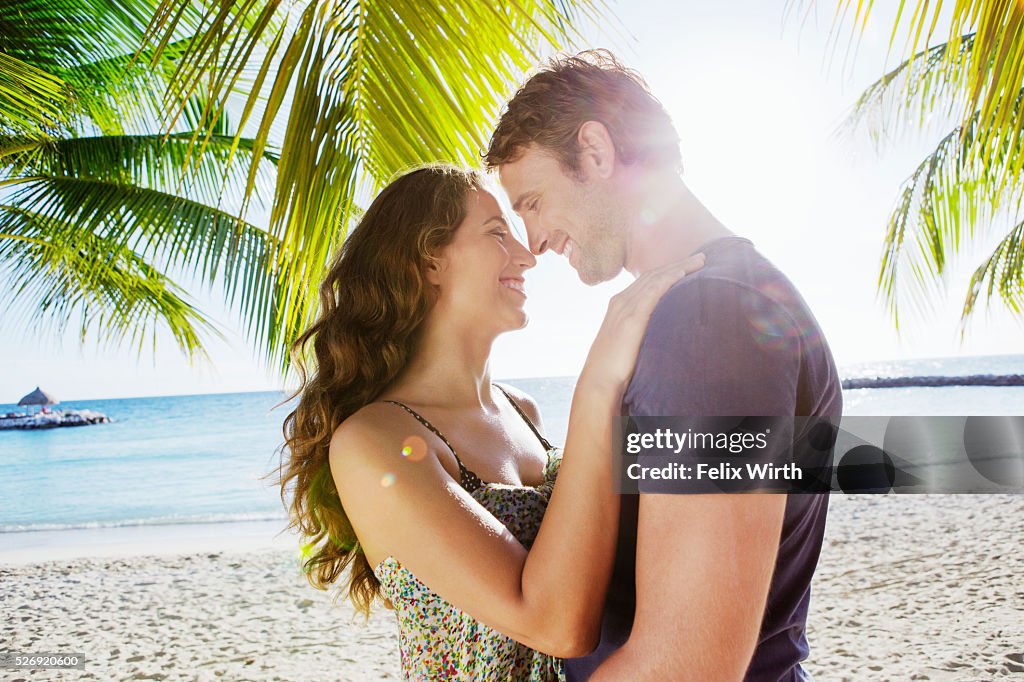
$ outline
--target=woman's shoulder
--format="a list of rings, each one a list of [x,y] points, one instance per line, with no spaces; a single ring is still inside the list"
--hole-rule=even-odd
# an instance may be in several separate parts
[[[364,406],[348,417],[335,428],[330,441],[329,451],[332,465],[347,468],[386,468],[389,464],[387,454],[401,452],[399,430],[395,428],[398,416],[391,405],[377,401]]]
[[[534,424],[539,426],[541,423],[541,415],[539,407],[534,398],[524,391],[507,383],[503,383],[495,382],[495,384],[510,396],[516,403],[523,412]]]
[[[395,405],[379,402],[363,407],[342,422],[333,432],[329,447],[329,466],[337,488],[346,505],[361,505],[370,509],[380,504],[380,490],[385,489],[402,492],[398,497],[413,499],[445,487],[454,480],[457,484],[459,473],[456,462],[442,463],[442,443],[424,427]],[[386,499],[395,500],[396,495],[387,495]]]

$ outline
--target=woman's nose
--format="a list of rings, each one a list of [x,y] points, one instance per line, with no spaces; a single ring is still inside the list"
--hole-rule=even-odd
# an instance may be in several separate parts
[[[534,267],[536,264],[536,258],[530,249],[529,249],[517,239],[514,240],[517,246],[516,252],[513,256],[517,264],[519,264],[524,270]]]

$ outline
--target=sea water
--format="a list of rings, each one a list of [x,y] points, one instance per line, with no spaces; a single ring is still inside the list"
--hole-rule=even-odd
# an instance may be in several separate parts
[[[282,440],[282,423],[291,406],[274,407],[287,396],[276,392],[247,393],[61,402],[58,409],[96,409],[112,419],[108,424],[44,430],[0,432],[0,544],[4,534],[24,531],[285,519],[285,511],[275,482]],[[844,392],[845,413],[867,415],[1024,415],[1024,387],[946,387],[853,390]],[[920,360],[842,368],[843,377],[996,374],[1024,374],[1024,356],[995,356],[983,358]],[[549,437],[555,444],[564,442],[575,377],[509,380],[538,401]],[[13,405],[0,405],[0,413],[23,410]]]

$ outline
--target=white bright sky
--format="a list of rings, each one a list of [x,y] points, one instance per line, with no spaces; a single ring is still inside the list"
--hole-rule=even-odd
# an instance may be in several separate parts
[[[941,136],[941,127],[890,146],[878,155],[865,134],[851,138],[834,134],[850,105],[886,64],[888,29],[896,2],[878,0],[855,60],[844,59],[845,38],[830,65],[831,1],[819,0],[821,15],[802,26],[795,16],[783,21],[785,3],[757,0],[723,3],[688,1],[621,3],[613,7],[629,35],[623,38],[588,30],[587,46],[613,46],[626,63],[642,72],[673,118],[681,136],[685,180],[714,214],[735,232],[748,237],[796,283],[823,327],[839,365],[876,360],[1018,352],[1024,340],[1024,325],[999,308],[978,314],[963,345],[957,334],[958,314],[970,272],[993,241],[989,240],[954,269],[946,301],[929,314],[905,320],[902,335],[897,335],[874,290],[885,225],[900,184]],[[7,324],[0,345],[0,402],[14,402],[38,385],[65,400],[95,398],[265,390],[281,387],[281,380],[259,363],[220,304],[198,291],[196,296],[230,333],[228,342],[210,341],[211,362],[190,366],[166,335],[140,358],[128,350],[99,349],[94,342],[80,348],[74,338],[16,338]],[[593,289],[580,284],[569,266],[557,256],[545,256],[528,275],[530,327],[499,339],[493,355],[492,376],[500,378],[577,374],[610,295],[630,282],[628,275]]]

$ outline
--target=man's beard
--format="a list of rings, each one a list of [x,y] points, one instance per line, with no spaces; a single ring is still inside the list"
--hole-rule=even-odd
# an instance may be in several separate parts
[[[612,279],[618,275],[624,266],[624,255],[622,247],[624,224],[616,212],[601,199],[589,192],[590,196],[585,197],[582,206],[586,206],[587,230],[587,240],[585,244],[577,242],[576,246],[579,250],[577,274],[581,281],[588,286],[595,285]]]

